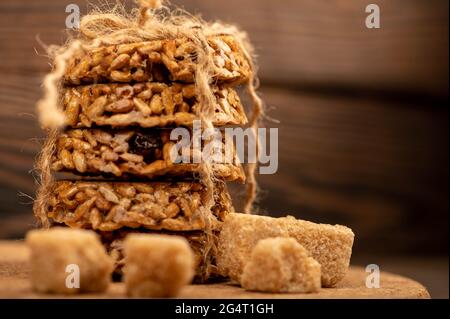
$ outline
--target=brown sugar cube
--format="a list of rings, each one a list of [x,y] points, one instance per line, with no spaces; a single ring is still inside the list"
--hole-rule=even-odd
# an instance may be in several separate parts
[[[233,213],[226,216],[218,241],[217,265],[222,275],[228,276],[235,281],[239,281],[245,265],[249,258],[253,248],[259,240],[272,237],[294,237],[321,266],[322,276],[321,280],[324,287],[332,287],[342,280],[348,270],[354,237],[352,230],[344,226],[319,224],[295,219],[294,217],[275,218],[262,216]]]
[[[26,242],[31,251],[31,280],[33,289],[38,292],[47,293],[75,294],[85,292],[102,292],[106,290],[110,282],[113,269],[113,262],[108,256],[103,246],[95,233],[87,230],[80,230],[59,227],[46,230],[34,230],[29,232],[26,237]]]
[[[281,223],[288,233],[288,236],[296,239],[299,243],[305,247],[310,254],[321,266],[322,277],[321,279],[323,287],[333,287],[345,277],[349,267],[354,239],[354,233],[350,228],[340,225],[334,225],[318,224],[302,220],[298,220],[291,216],[285,218],[281,218],[279,222]]]
[[[241,279],[241,284],[244,289],[251,290],[278,293],[308,293],[317,292],[321,286],[321,267],[319,263],[311,257],[308,256],[308,251],[293,238],[288,238],[278,237],[260,240],[253,249],[249,260],[246,264]]]
[[[125,258],[124,276],[127,294],[132,297],[156,297],[173,297],[177,295],[182,287],[190,283],[193,279],[195,266],[194,255],[186,239],[177,236],[146,234],[129,234],[124,242]]]
[[[118,279],[123,277],[123,269],[125,264],[124,245],[125,239],[131,234],[141,233],[175,236],[181,236],[187,240],[193,252],[194,256],[195,274],[193,282],[196,283],[203,283],[210,279],[221,278],[217,271],[215,264],[215,260],[212,258],[205,258],[208,254],[209,244],[210,237],[203,231],[175,232],[164,232],[147,230],[140,228],[134,229],[126,228],[115,231],[109,232],[100,232],[100,234],[102,241],[111,257],[115,260],[115,268],[113,276],[114,279]]]

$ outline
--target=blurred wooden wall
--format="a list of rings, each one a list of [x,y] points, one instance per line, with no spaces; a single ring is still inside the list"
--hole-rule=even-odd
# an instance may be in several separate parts
[[[209,19],[219,19],[238,24],[248,31],[255,45],[260,64],[261,93],[268,106],[269,115],[279,120],[280,146],[279,170],[276,175],[260,177],[262,192],[260,208],[271,215],[290,214],[317,221],[350,225],[357,233],[356,252],[419,253],[446,253],[448,249],[448,140],[449,134],[448,103],[448,0],[379,0],[375,2],[381,7],[381,30],[365,28],[365,6],[371,2],[359,0],[286,0],[280,1],[258,0],[233,0],[223,1],[182,0],[172,2]],[[35,138],[43,137],[35,118],[34,104],[41,94],[40,83],[49,66],[37,39],[38,35],[44,43],[62,43],[64,39],[65,6],[70,3],[79,3],[82,11],[86,11],[86,1],[36,0],[1,0],[0,7],[0,237],[20,237],[34,223],[29,198],[18,195],[22,193],[33,195],[35,184],[30,173],[39,145]]]

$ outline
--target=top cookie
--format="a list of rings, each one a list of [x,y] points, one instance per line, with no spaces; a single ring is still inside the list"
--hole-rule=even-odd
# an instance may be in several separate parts
[[[76,55],[68,61],[64,79],[65,85],[77,85],[84,84],[118,82],[122,83],[155,81],[160,82],[179,82],[192,83],[195,79],[195,70],[198,58],[195,45],[190,39],[184,38],[177,39],[157,40],[145,42],[115,45],[97,48],[91,51],[84,51]],[[208,46],[213,52],[215,69],[213,75],[215,82],[228,83],[239,83],[247,81],[250,71],[250,65],[236,40],[231,36],[222,35],[208,38]]]

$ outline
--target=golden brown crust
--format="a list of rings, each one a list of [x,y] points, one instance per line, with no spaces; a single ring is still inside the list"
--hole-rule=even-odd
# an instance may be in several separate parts
[[[52,157],[52,170],[57,171],[65,171],[77,174],[113,176],[117,178],[125,178],[132,176],[143,178],[154,178],[160,176],[195,176],[201,168],[200,164],[192,163],[172,163],[170,152],[175,144],[170,138],[170,129],[138,130],[110,130],[88,129],[75,129],[64,132],[57,138],[56,151]],[[224,158],[224,162],[211,164],[216,177],[224,180],[244,182],[245,178],[244,171],[235,154],[234,158],[229,161]],[[187,148],[192,149],[191,144]]]
[[[151,230],[188,231],[206,229],[206,218],[211,221],[211,226],[214,230],[220,226],[220,222],[233,209],[228,191],[223,183],[218,183],[215,204],[211,211],[206,209],[206,189],[201,184],[193,182],[165,183],[137,183],[115,182],[79,181],[56,181],[52,187],[52,192],[48,202],[47,217],[52,223],[65,224],[74,228],[88,228],[100,231],[114,231],[125,227],[132,228],[143,228]]]
[[[138,126],[146,128],[153,127],[162,127],[171,125],[180,126],[192,126],[192,122],[199,119],[197,115],[199,104],[194,84],[183,84],[175,83],[169,84],[150,82],[131,84],[98,84],[68,88],[64,90],[63,106],[68,126],[76,128],[90,127],[94,125],[116,127]],[[212,90],[216,99],[216,106],[213,123],[215,126],[234,125],[243,125],[247,123],[247,119],[238,95],[235,90],[225,87],[212,86]]]
[[[123,44],[97,48],[91,51],[83,51],[69,60],[64,79],[66,84],[75,85],[96,83],[119,82],[123,83],[156,81],[161,82],[181,82],[190,83],[194,82],[195,72],[198,57],[194,43],[186,38],[180,38],[127,44]],[[213,51],[214,59],[214,68],[213,77],[216,82],[239,83],[247,80],[250,72],[250,66],[236,40],[231,36],[215,36],[208,39],[209,49]]]

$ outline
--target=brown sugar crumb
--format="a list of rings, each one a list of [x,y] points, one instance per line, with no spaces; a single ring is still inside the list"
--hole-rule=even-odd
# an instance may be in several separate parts
[[[249,290],[278,293],[308,293],[317,292],[321,286],[321,267],[319,263],[311,257],[308,256],[307,250],[294,239],[290,238],[277,237],[260,240],[253,249],[249,260],[245,265],[241,279],[241,284],[243,288]]]
[[[96,234],[91,231],[56,227],[49,230],[34,230],[29,232],[26,237],[26,242],[31,251],[31,280],[33,289],[38,292],[45,293],[75,294],[85,292],[102,292],[106,290],[110,282],[113,269],[113,262],[108,256],[104,248]],[[77,282],[77,276],[79,279],[79,286]],[[73,281],[69,276],[73,275]],[[79,278],[77,273],[79,269]]]
[[[194,267],[195,269],[194,255],[186,239],[179,237],[165,235],[147,234],[129,234],[124,242],[125,260],[124,275],[127,294],[132,297],[150,298],[175,297],[183,287],[191,282],[194,276]]]

